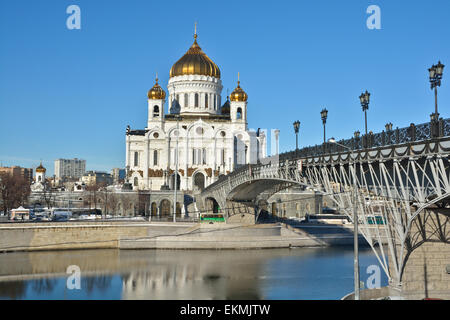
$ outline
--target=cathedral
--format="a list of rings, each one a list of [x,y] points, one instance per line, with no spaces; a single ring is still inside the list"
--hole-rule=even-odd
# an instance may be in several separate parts
[[[199,191],[240,166],[250,163],[256,163],[266,156],[266,137],[264,132],[248,130],[247,106],[248,94],[240,87],[239,74],[236,88],[222,105],[222,89],[221,72],[219,68],[203,51],[197,42],[197,35],[195,31],[193,44],[185,54],[172,66],[166,92],[158,82],[157,76],[154,86],[148,91],[148,119],[146,128],[141,130],[132,130],[128,125],[126,133],[126,173],[128,182],[133,186],[133,190],[170,190]],[[166,98],[168,113],[165,112]]]

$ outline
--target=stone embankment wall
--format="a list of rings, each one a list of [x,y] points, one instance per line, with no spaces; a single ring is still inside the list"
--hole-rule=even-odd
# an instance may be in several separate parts
[[[110,248],[118,248],[118,240],[125,238],[132,238],[151,237],[163,235],[172,235],[188,231],[193,226],[189,224],[165,224],[134,222],[66,222],[64,223],[10,223],[0,224],[0,252],[21,251],[46,250]]]
[[[414,249],[407,251],[405,258],[405,266],[402,275],[400,288],[404,297],[408,299],[416,299],[433,298],[450,299],[450,216],[446,213],[440,213],[436,211],[425,211],[418,216],[412,223],[410,234],[410,247]],[[395,274],[391,264],[390,263],[391,275]],[[396,252],[400,252],[400,247],[398,247]]]

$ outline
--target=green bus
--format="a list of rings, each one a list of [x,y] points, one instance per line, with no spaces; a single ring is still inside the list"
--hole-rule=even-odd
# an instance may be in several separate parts
[[[220,214],[202,214],[200,217],[200,222],[225,222],[225,218]]]

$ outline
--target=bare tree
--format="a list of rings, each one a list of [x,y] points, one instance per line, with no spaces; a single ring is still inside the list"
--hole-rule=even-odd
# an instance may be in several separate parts
[[[2,202],[2,210],[7,214],[9,210],[21,205],[25,205],[27,201],[31,191],[29,182],[23,177],[18,175],[11,175],[7,173],[0,173],[0,195]]]
[[[89,206],[91,210],[91,205],[93,202],[94,206],[94,209],[97,209],[98,192],[100,188],[100,186],[99,184],[95,182],[90,182],[86,187],[86,191],[89,192]]]
[[[99,196],[100,199],[103,204],[103,212],[102,216],[106,217],[106,215],[108,212],[108,201],[110,197],[109,196],[109,192],[107,188],[107,184],[104,182],[102,182],[97,184],[98,188],[98,192]]]
[[[118,195],[114,193],[110,193],[108,197],[108,207],[111,213],[112,212],[114,215],[116,212],[117,206],[119,201],[118,196]]]
[[[130,196],[131,195],[124,193],[126,194],[122,194],[121,199],[122,207],[122,211],[123,209],[122,215],[125,215],[126,213],[127,208],[129,208],[132,202]]]
[[[49,210],[53,208],[55,197],[53,189],[51,187],[47,188],[44,186],[41,197],[44,202],[46,203],[47,207]]]

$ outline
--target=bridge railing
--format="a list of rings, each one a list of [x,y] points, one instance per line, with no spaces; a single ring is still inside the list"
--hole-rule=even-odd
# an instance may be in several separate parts
[[[407,127],[384,131],[375,134],[371,132],[366,136],[356,136],[352,138],[338,141],[336,142],[353,150],[358,150],[366,148],[375,148],[384,146],[400,144],[442,137],[450,136],[450,118],[446,119],[441,119],[436,122],[433,121],[416,125],[412,123]],[[280,163],[282,160],[302,157],[307,157],[320,156],[326,154],[344,152],[348,149],[333,143],[325,143],[320,145],[310,146],[300,149],[280,154]]]
[[[352,138],[338,141],[338,143],[347,147],[353,150],[359,150],[367,148],[377,148],[381,147],[421,141],[436,138],[450,136],[450,118],[446,119],[440,119],[436,122],[430,122],[417,125],[412,123],[409,127],[402,128],[398,128],[374,134],[371,132],[366,136]],[[327,143],[320,145],[310,146],[300,149],[280,154],[278,160],[275,164],[271,162],[268,164],[242,165],[229,174],[221,177],[205,189],[211,189],[230,179],[235,180],[244,175],[249,175],[248,169],[251,168],[251,174],[256,177],[260,174],[269,174],[271,169],[278,170],[278,177],[282,176],[284,172],[286,163],[289,171],[296,170],[296,159],[301,158],[308,158],[337,153],[347,152],[347,149],[334,143]]]

